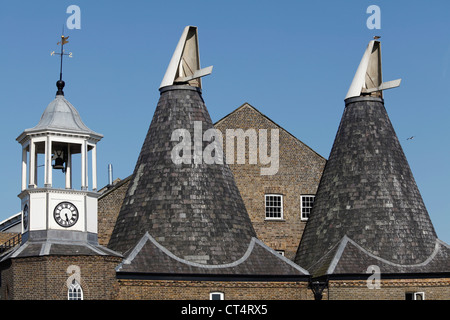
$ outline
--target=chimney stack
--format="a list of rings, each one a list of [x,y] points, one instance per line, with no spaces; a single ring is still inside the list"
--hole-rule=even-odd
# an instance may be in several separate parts
[[[108,185],[111,186],[112,186],[113,182],[113,171],[112,164],[108,164]]]

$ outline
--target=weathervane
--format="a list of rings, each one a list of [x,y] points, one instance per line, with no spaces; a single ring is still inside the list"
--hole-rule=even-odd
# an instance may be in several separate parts
[[[61,50],[59,54],[54,51],[51,52],[51,55],[60,55],[60,78],[58,82],[56,83],[58,90],[56,95],[64,95],[63,89],[65,85],[64,81],[62,79],[63,56],[66,55],[71,58],[72,56],[72,52],[68,53],[65,53],[64,46],[66,44],[70,41],[66,40],[70,37],[69,36],[65,37],[64,34],[64,27],[63,29],[63,33],[61,36],[61,41],[56,44],[61,46]]]

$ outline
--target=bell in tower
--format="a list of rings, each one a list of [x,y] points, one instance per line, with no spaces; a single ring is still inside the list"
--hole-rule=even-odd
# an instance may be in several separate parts
[[[52,165],[53,169],[60,170],[62,170],[64,173],[65,171],[65,163],[64,154],[64,150],[60,149],[55,149],[54,152],[54,164]]]

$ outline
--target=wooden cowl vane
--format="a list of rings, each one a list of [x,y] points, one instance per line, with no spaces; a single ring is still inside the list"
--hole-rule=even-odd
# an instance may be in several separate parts
[[[394,88],[399,86],[401,82],[401,79],[385,82],[382,81],[381,45],[380,41],[372,40],[369,43],[363,56],[347,94],[345,98],[346,99],[353,97],[364,96],[373,96],[383,98],[382,91],[388,89]]]
[[[197,27],[191,26],[187,26],[184,30],[167,69],[166,73],[161,83],[160,88],[176,84],[188,84],[195,87],[201,88],[201,77],[211,74],[213,67],[211,66],[201,69],[200,66],[200,61],[198,41],[198,31]]]

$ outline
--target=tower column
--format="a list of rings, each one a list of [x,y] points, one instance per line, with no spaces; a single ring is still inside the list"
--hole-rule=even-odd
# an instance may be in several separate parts
[[[35,174],[36,168],[36,158],[35,145],[33,141],[30,141],[29,150],[30,157],[29,170],[29,188],[35,188],[36,186],[36,172]]]
[[[71,189],[72,187],[72,157],[71,153],[70,144],[68,144],[67,149],[67,160],[66,164],[65,181],[65,188],[67,189]]]
[[[87,173],[86,175],[87,171],[86,165],[87,163],[86,159],[87,157],[86,147],[86,143],[87,142],[83,141],[81,147],[81,190],[87,190]]]
[[[52,187],[52,142],[49,135],[47,138],[45,142],[45,179],[44,186],[47,187]]]
[[[35,145],[34,156],[34,160],[35,158],[34,165],[34,183],[37,188],[38,185],[38,162],[37,164],[38,158],[38,152],[36,147]]]
[[[26,189],[27,187],[27,146],[24,146],[22,150],[22,182],[21,189],[22,191]]]
[[[93,145],[92,148],[92,190],[95,191],[97,190],[97,150],[96,145]]]

